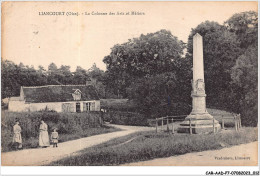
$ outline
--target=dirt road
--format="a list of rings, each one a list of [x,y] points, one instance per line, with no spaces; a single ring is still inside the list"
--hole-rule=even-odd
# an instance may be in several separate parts
[[[75,155],[79,151],[85,148],[91,147],[108,141],[112,139],[130,134],[135,132],[142,131],[154,130],[154,128],[148,127],[122,126],[123,125],[110,125],[124,130],[115,132],[97,135],[93,136],[70,141],[62,143],[60,143],[58,148],[54,148],[50,147],[46,148],[31,149],[27,149],[19,151],[1,153],[1,160],[3,166],[36,166],[45,165],[57,160],[61,159],[65,157]],[[200,152],[190,153],[182,155],[165,158],[160,158],[148,161],[125,164],[124,166],[221,166],[225,165],[230,166],[250,166],[257,165],[257,157],[258,141],[252,143],[235,146],[218,150],[213,150]]]
[[[235,146],[218,150],[211,150],[207,151],[190,153],[182,155],[169,157],[165,158],[160,158],[147,161],[124,164],[124,166],[257,166],[258,164],[258,141],[252,143],[237,145],[239,146]]]
[[[125,126],[121,125],[110,125],[124,130],[110,133],[102,134],[65,142],[58,144],[58,148],[47,147],[49,148],[26,149],[19,151],[15,151],[11,152],[1,153],[1,161],[3,166],[38,166],[47,164],[53,161],[55,161],[68,156],[76,154],[79,151],[85,148],[91,147],[108,141],[112,139],[130,134],[135,132],[142,131],[148,131],[154,128],[146,127]]]

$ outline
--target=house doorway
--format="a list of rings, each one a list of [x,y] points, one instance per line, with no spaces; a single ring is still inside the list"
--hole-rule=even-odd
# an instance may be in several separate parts
[[[77,113],[81,112],[80,109],[80,103],[76,103],[76,112],[79,112]]]

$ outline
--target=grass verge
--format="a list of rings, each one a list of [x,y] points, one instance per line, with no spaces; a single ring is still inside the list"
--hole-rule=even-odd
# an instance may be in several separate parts
[[[89,148],[80,151],[79,155],[68,157],[51,163],[48,165],[55,166],[87,166],[118,165],[126,163],[149,160],[156,158],[166,157],[188,153],[192,152],[196,152],[208,150],[220,149],[224,147],[246,143],[252,142],[257,140],[257,128],[243,128],[237,132],[233,130],[223,131],[219,133],[213,134],[192,135],[186,134],[175,134],[173,135],[165,133],[157,133],[157,134],[152,131],[148,132],[140,132],[132,134],[112,140],[102,144]]]

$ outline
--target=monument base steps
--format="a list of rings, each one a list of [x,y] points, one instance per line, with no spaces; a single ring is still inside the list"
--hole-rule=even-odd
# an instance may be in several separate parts
[[[213,118],[214,120],[214,124],[215,132],[217,132],[221,130],[221,127],[218,121],[214,119],[215,118],[208,113],[204,113],[202,114],[191,114],[185,118],[184,122],[181,123],[179,128],[177,130],[178,133],[190,133],[190,127],[192,130],[192,134],[211,133],[213,133]]]

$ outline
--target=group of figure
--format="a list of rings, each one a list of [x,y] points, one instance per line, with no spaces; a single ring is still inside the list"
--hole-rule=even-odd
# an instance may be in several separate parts
[[[41,119],[41,123],[39,131],[39,146],[45,148],[49,146],[50,146],[49,136],[48,131],[48,125],[42,120]],[[14,136],[13,137],[13,144],[15,145],[16,149],[22,149],[22,138],[21,134],[22,130],[19,124],[19,122],[20,121],[16,120],[15,125],[13,127]],[[54,128],[53,132],[51,134],[51,141],[53,145],[53,147],[58,147],[58,140],[59,136],[57,130],[57,128]]]

